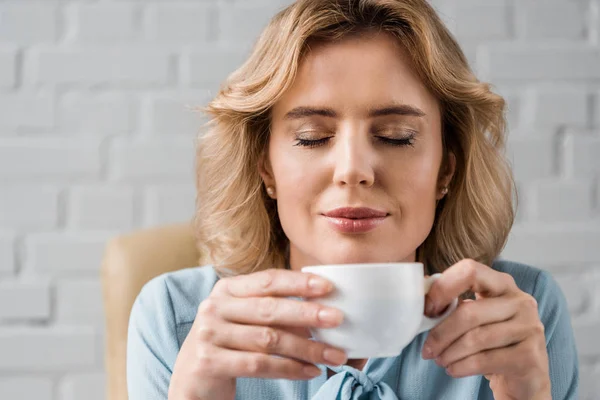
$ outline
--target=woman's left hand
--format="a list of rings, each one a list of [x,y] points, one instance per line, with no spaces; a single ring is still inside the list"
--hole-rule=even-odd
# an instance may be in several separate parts
[[[457,297],[469,290],[476,294],[476,301],[466,300],[445,320],[430,331],[423,347],[423,358],[432,359],[451,376],[456,378],[482,374],[489,380],[495,400],[551,399],[549,368],[543,325],[539,317],[536,299],[520,290],[511,275],[499,272],[475,261],[466,259],[459,262],[444,271],[442,277],[433,284],[427,296],[426,314],[430,316],[437,315]]]

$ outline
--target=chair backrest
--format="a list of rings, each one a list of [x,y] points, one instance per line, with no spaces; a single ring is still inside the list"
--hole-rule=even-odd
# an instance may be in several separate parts
[[[136,298],[144,284],[154,277],[166,272],[197,266],[200,260],[191,224],[172,225],[138,231],[112,239],[107,245],[101,269],[101,275],[105,321],[105,364],[107,380],[107,400],[128,400],[126,377],[126,352],[128,323],[131,309]]]

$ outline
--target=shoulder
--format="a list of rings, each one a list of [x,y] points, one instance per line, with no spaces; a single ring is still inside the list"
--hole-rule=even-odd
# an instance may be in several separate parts
[[[162,274],[153,278],[143,286],[137,298],[135,303],[144,303],[146,311],[155,312],[162,312],[172,316],[173,322],[178,325],[193,322],[199,305],[209,295],[219,278],[211,265],[193,267]]]
[[[492,265],[492,269],[511,275],[514,279],[518,287],[523,291],[533,295],[537,294],[537,295],[541,294],[540,291],[549,291],[560,290],[552,275],[547,271],[528,265],[508,260],[498,259]]]
[[[546,327],[551,329],[555,327],[557,323],[566,322],[569,318],[569,312],[567,303],[563,293],[560,287],[552,275],[547,271],[520,263],[506,260],[498,260],[493,263],[492,268],[501,272],[508,273],[514,278],[517,285],[521,290],[533,296],[538,303],[538,307],[541,320]]]
[[[515,280],[515,282],[520,289],[531,294],[535,288],[537,280],[546,273],[544,271],[538,268],[524,264],[512,261],[501,259],[497,259],[492,265],[492,269],[511,275]]]

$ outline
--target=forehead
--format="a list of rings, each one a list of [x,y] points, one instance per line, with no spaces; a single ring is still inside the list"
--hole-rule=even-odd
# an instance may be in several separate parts
[[[326,106],[338,110],[340,114],[364,114],[376,104],[408,104],[423,110],[428,114],[439,112],[437,99],[425,86],[414,69],[406,49],[389,34],[380,33],[360,36],[354,35],[337,42],[311,43],[304,57],[300,63],[296,78],[292,85],[274,106],[272,112],[275,119],[283,117],[286,111],[297,106]]]

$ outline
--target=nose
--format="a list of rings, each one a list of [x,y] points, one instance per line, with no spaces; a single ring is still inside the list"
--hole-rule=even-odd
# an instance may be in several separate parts
[[[349,186],[358,186],[371,187],[375,181],[374,162],[374,154],[368,139],[368,134],[360,134],[356,131],[337,134],[334,154],[335,160],[334,178],[334,183],[338,185]]]

